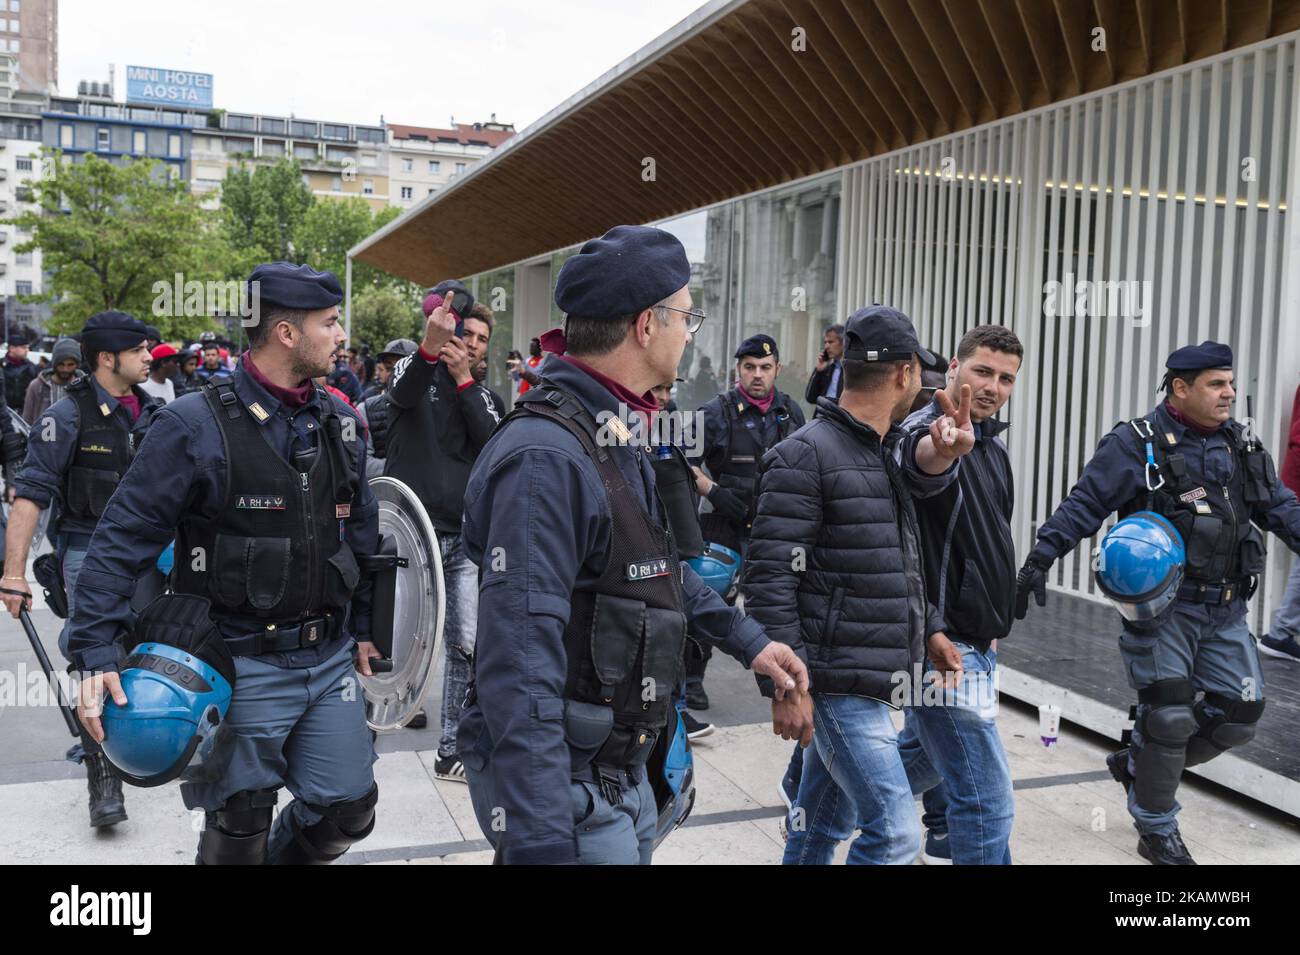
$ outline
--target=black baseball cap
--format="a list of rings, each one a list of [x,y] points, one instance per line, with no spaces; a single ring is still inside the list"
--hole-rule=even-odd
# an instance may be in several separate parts
[[[908,317],[898,310],[877,303],[854,312],[845,324],[845,359],[873,362],[903,360],[914,354],[926,366],[935,365],[936,357],[920,345],[914,326]]]

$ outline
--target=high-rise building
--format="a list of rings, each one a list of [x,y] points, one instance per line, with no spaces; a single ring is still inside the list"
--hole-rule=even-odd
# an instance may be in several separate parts
[[[19,57],[13,53],[0,53],[0,218],[12,218],[31,208],[32,193],[28,182],[41,175],[41,115],[47,98],[43,93],[22,90],[19,76]],[[39,294],[43,288],[41,251],[16,252],[16,247],[30,239],[30,235],[11,225],[0,225],[0,317],[6,327],[10,322],[42,326],[49,313],[49,306],[21,301],[23,296]]]
[[[496,114],[486,123],[461,124],[452,123],[452,128],[433,128],[394,124],[388,125],[390,204],[403,208],[410,208],[427,196],[438,192],[453,182],[516,133],[512,124],[497,123]]]

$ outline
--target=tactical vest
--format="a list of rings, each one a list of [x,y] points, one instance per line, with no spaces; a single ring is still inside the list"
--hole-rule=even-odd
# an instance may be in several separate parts
[[[387,442],[387,436],[389,425],[389,402],[386,394],[380,394],[368,399],[364,406],[369,430],[373,444],[373,458],[382,459],[386,458]]]
[[[135,435],[131,427],[123,423],[118,415],[103,413],[90,377],[86,376],[66,386],[66,396],[74,401],[78,409],[79,428],[70,465],[64,477],[63,498],[63,515],[96,522],[102,515],[110,498],[129,467],[135,452]],[[132,390],[141,401],[141,416],[148,414],[145,403],[153,400],[137,388]]]
[[[280,455],[239,399],[230,380],[205,384],[202,391],[221,433],[227,470],[225,495],[218,514],[211,522],[192,514],[182,520],[177,533],[174,591],[209,597],[216,615],[238,615],[283,625],[346,606],[359,579],[359,567],[350,546],[342,540],[344,523],[359,488],[354,461],[342,436],[341,421],[326,393],[318,390],[323,409],[315,456],[307,471],[300,471]]]
[[[1264,536],[1250,523],[1253,510],[1268,503],[1276,477],[1267,454],[1260,448],[1246,443],[1234,422],[1229,422],[1223,429],[1229,444],[1232,469],[1227,484],[1212,484],[1202,475],[1192,475],[1172,433],[1157,433],[1148,419],[1135,419],[1127,423],[1138,436],[1149,483],[1159,486],[1140,492],[1120,513],[1121,518],[1145,507],[1166,517],[1182,536],[1186,552],[1186,578],[1193,583],[1218,584],[1243,582],[1264,569]]]
[[[770,447],[763,445],[758,435],[759,427],[749,428],[744,426],[741,416],[746,400],[735,388],[721,395],[722,410],[728,423],[728,443],[725,456],[718,466],[714,479],[716,483],[734,493],[748,509],[743,528],[715,513],[702,515],[701,520],[706,536],[709,540],[739,549],[741,539],[748,536],[755,512],[756,487],[760,458]],[[782,393],[775,408],[777,416],[777,438],[773,445],[787,437],[791,427],[789,396]]]
[[[596,421],[575,397],[545,382],[524,395],[502,425],[525,413],[548,418],[568,430],[580,443],[599,472],[607,494],[612,520],[608,561],[593,590],[574,590],[570,599],[570,618],[562,636],[568,662],[564,695],[567,702],[613,710],[613,729],[603,741],[593,740],[589,762],[598,768],[634,769],[645,764],[661,734],[667,731],[673,690],[684,670],[686,623],[681,585],[683,572],[662,501],[657,501],[661,520],[653,519],[627,482],[609,449],[596,444]]]

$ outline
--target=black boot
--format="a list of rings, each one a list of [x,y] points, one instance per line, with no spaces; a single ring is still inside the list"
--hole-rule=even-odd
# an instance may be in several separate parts
[[[684,699],[687,707],[692,710],[703,711],[709,709],[709,699],[703,687],[701,679],[688,678],[685,685]]]
[[[1176,830],[1168,836],[1149,834],[1141,834],[1137,849],[1140,855],[1154,865],[1197,865],[1182,840],[1179,832]]]
[[[87,750],[84,760],[88,778],[90,826],[96,828],[110,827],[128,819],[124,804],[123,785],[121,779],[115,774],[102,750],[96,747],[93,751]]]
[[[1128,769],[1130,751],[1127,747],[1109,755],[1106,759],[1107,766],[1114,779],[1124,787],[1126,794],[1130,791],[1134,780]]]

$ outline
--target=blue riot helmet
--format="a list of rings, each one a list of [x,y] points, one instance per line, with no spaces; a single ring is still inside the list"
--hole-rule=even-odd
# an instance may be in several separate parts
[[[654,847],[658,847],[671,832],[682,824],[690,813],[695,800],[693,756],[682,718],[683,701],[677,698],[669,714],[669,723],[656,745],[647,763],[647,769],[656,800],[657,820]]]
[[[721,596],[726,596],[737,577],[741,562],[741,557],[736,551],[713,542],[705,542],[704,552],[698,557],[690,558],[687,562],[696,572],[707,586]]]
[[[166,594],[153,601],[138,617],[134,634],[136,645],[120,668],[121,685],[128,702],[122,707],[107,696],[102,717],[105,738],[101,748],[121,779],[138,787],[154,787],[175,779],[200,780],[214,777],[229,758],[232,735],[225,721],[235,686],[235,664],[227,646],[209,617],[210,601],[196,595]]]
[[[1178,531],[1165,517],[1150,511],[1141,511],[1124,518],[1108,531],[1094,555],[1093,566],[1096,583],[1127,621],[1137,623],[1153,621],[1175,600],[1184,575],[1186,556],[1184,543]]]

